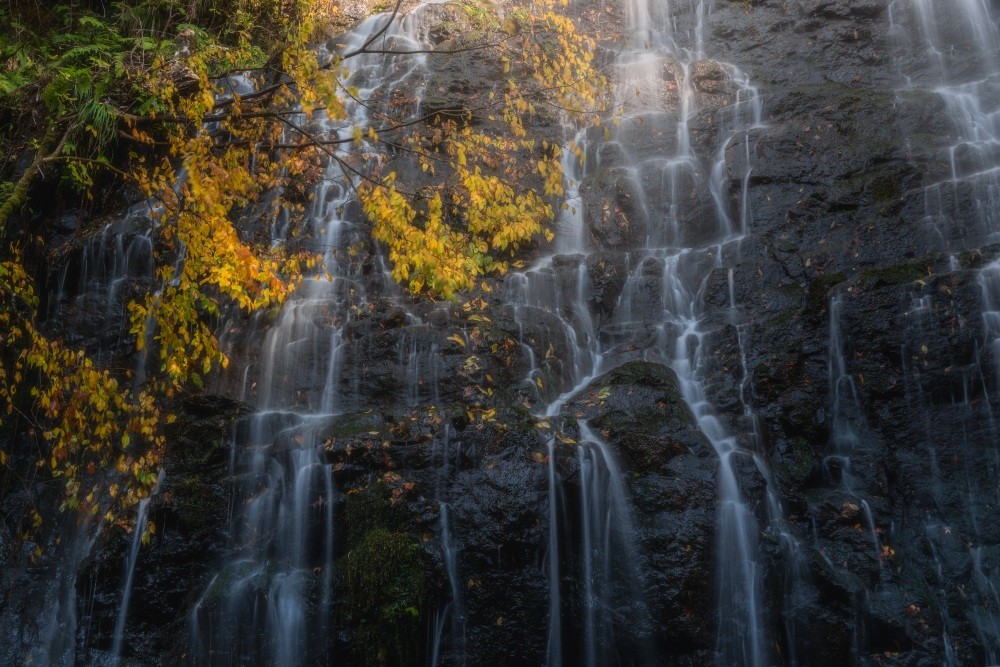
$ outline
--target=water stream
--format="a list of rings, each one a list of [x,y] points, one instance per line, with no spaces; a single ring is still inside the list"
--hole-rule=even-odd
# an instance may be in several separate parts
[[[718,664],[766,665],[768,652],[757,559],[756,518],[743,500],[737,471],[740,459],[751,461],[708,400],[701,376],[712,326],[704,309],[702,292],[707,276],[733,259],[752,220],[746,192],[748,172],[736,174],[739,196],[730,202],[734,174],[726,149],[740,145],[747,165],[752,148],[747,132],[761,125],[761,100],[748,78],[731,65],[708,61],[703,49],[709,4],[698,2],[657,5],[641,2],[626,2],[629,40],[612,67],[620,125],[604,140],[578,135],[588,162],[567,164],[571,196],[579,195],[581,179],[614,179],[628,195],[617,200],[629,227],[625,258],[629,274],[611,313],[599,318],[592,308],[590,234],[602,233],[583,193],[559,221],[554,251],[531,269],[508,279],[508,299],[514,304],[523,337],[543,324],[572,363],[555,363],[536,348],[530,380],[538,390],[541,416],[553,417],[596,376],[630,359],[643,358],[669,365],[677,374],[684,398],[719,457],[717,537]],[[623,628],[606,614],[616,606],[605,563],[614,562],[625,571],[617,590],[641,589],[643,560],[628,536],[616,533],[618,525],[628,525],[629,500],[615,456],[584,422],[580,425],[581,518],[564,517],[557,445],[550,442],[548,469],[549,516],[547,565],[550,588],[548,665],[562,665],[570,654],[582,654],[584,664],[649,664],[654,658],[638,647],[628,656],[611,657],[607,651]],[[692,116],[714,102],[710,94],[696,88],[695,76],[709,69],[719,73],[729,100],[717,112],[721,138],[714,152],[702,155],[694,148],[690,128]],[[584,589],[582,610],[562,591],[562,579],[577,574],[566,572],[565,521],[580,527],[581,573]],[[570,634],[563,619],[582,617],[583,626]],[[572,637],[583,641],[582,647],[563,645]]]
[[[150,500],[155,494],[164,476],[162,468],[158,475],[156,485],[152,491],[150,496],[139,501],[133,534],[126,560],[121,600],[114,630],[111,660],[116,663],[121,658],[133,582],[139,552],[147,525]]]
[[[350,216],[354,185],[331,159],[315,188],[304,222],[324,260],[320,272],[306,279],[265,333],[260,352],[243,377],[242,395],[255,400],[260,410],[238,429],[232,443],[231,474],[236,486],[230,532],[230,554],[224,567],[212,580],[191,614],[192,641],[198,664],[251,663],[292,666],[328,660],[326,647],[333,634],[332,591],[335,545],[334,505],[336,494],[331,464],[324,460],[325,445],[316,434],[331,417],[356,407],[357,398],[349,383],[360,360],[345,358],[342,330],[366,303],[360,264],[347,249],[362,238],[357,219]],[[350,84],[357,87],[355,95],[345,97],[346,119],[313,121],[314,132],[326,138],[350,138],[353,126],[364,126],[371,113],[367,105],[377,90],[386,91],[404,82],[418,93],[426,56],[422,54],[395,55],[376,51],[353,57]],[[433,371],[436,349],[401,344],[399,352],[413,380],[408,401],[419,400],[419,388]],[[393,22],[379,39],[401,51],[418,50],[422,44],[418,9]],[[385,27],[389,14],[375,14],[346,36],[343,50],[352,52]],[[274,226],[275,243],[284,242],[288,227],[279,223]]]
[[[922,372],[929,355],[941,354],[923,341],[928,327],[945,298],[928,290],[915,295],[907,316],[909,339],[901,353],[911,404],[924,421],[929,490],[935,504],[927,512],[924,534],[935,563],[934,585],[942,608],[942,638],[947,664],[961,664],[949,628],[966,619],[975,627],[982,643],[982,664],[995,664],[1000,658],[1000,634],[997,627],[997,573],[986,574],[978,568],[983,541],[992,541],[982,529],[984,497],[995,493],[1000,475],[995,465],[1000,437],[993,420],[995,398],[988,391],[997,378],[987,378],[989,366],[997,367],[1000,335],[996,308],[1000,300],[1000,259],[994,258],[978,271],[986,340],[971,364],[960,370],[961,382],[953,389],[933,387]],[[942,148],[941,163],[947,166],[924,186],[925,223],[932,236],[931,247],[952,254],[951,271],[959,268],[958,253],[1000,241],[1000,17],[995,6],[981,0],[915,0],[890,4],[891,35],[897,47],[897,65],[904,79],[903,94],[937,96],[952,127],[951,144]],[[969,570],[961,573],[949,571],[938,555],[945,546],[968,550]],[[931,421],[948,423],[956,436],[946,449],[931,436]],[[962,618],[948,610],[955,586],[969,593],[961,596]],[[956,508],[945,487],[954,483],[968,490]]]

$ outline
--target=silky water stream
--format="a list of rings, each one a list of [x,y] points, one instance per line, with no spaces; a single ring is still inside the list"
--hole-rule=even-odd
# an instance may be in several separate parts
[[[770,659],[758,561],[757,521],[742,495],[739,465],[753,462],[733,426],[713,409],[703,378],[712,333],[722,320],[703,303],[708,275],[733,263],[752,220],[746,193],[748,171],[733,164],[750,164],[750,131],[762,125],[760,95],[737,67],[709,60],[703,47],[712,4],[700,1],[651,6],[643,1],[626,3],[630,37],[611,67],[618,120],[604,139],[584,129],[574,138],[588,159],[584,162],[565,149],[569,206],[557,222],[554,252],[506,280],[504,294],[524,332],[541,320],[562,335],[565,357],[551,364],[546,351],[524,344],[533,366],[527,381],[536,388],[535,415],[560,419],[564,406],[596,377],[630,360],[642,359],[667,365],[676,373],[681,394],[719,458],[716,558],[717,664],[767,665]],[[295,665],[336,662],[327,639],[336,634],[333,593],[337,487],[318,432],[334,416],[358,407],[353,389],[359,360],[345,356],[344,328],[351,323],[352,309],[368,305],[360,267],[345,250],[360,240],[361,230],[351,217],[352,185],[333,162],[316,186],[306,216],[317,247],[325,253],[322,271],[306,280],[266,332],[242,379],[241,396],[258,404],[258,412],[235,427],[231,453],[232,503],[228,555],[193,606],[189,619],[190,657],[195,664],[254,664]],[[547,663],[553,667],[578,661],[586,665],[657,664],[658,655],[643,593],[647,558],[636,542],[627,476],[612,446],[583,419],[578,424],[579,498],[570,500],[557,464],[559,443],[551,442],[547,466],[549,521],[544,572],[550,582]],[[624,214],[634,232],[622,246],[628,275],[607,313],[595,313],[589,264],[605,241],[586,215],[582,184],[604,173],[627,186],[633,206]],[[429,656],[436,664],[445,646],[460,663],[467,629],[463,605],[458,528],[451,519],[447,488],[435,490],[440,522],[439,535],[450,599],[437,615]],[[419,101],[426,55],[372,53],[351,62],[358,100],[368,100],[374,91],[405,84]],[[406,367],[408,405],[435,400],[438,349],[416,339],[399,343],[399,362]],[[393,24],[380,39],[421,50],[420,8]],[[369,117],[365,105],[348,99],[348,121],[320,123],[323,137],[346,138]],[[148,272],[144,237],[114,239],[135,246],[111,269],[115,276]],[[709,147],[691,137],[690,123],[697,113],[713,113],[719,136]],[[348,36],[347,50],[361,45],[383,28],[388,15],[371,16]],[[447,432],[437,437],[443,476],[456,455]],[[705,70],[724,83],[712,90],[699,89],[696,80]],[[275,224],[274,242],[284,242],[285,226]],[[120,655],[122,628],[116,628],[114,655]],[[127,620],[127,604],[121,605],[120,626]],[[735,302],[724,311],[730,317],[740,310]],[[568,578],[581,584],[569,591]]]
[[[1000,661],[1000,581],[994,568],[981,568],[983,550],[998,541],[992,517],[997,500],[996,489],[1000,479],[1000,433],[996,425],[996,376],[1000,336],[1000,261],[993,256],[978,271],[985,341],[977,345],[971,360],[954,369],[956,380],[944,386],[935,383],[926,358],[954,353],[929,345],[938,311],[948,305],[948,294],[912,286],[910,292],[911,304],[905,314],[906,340],[900,352],[908,400],[921,433],[920,450],[924,457],[923,470],[930,499],[924,513],[923,538],[934,565],[927,579],[938,600],[944,659],[950,665],[962,664],[962,650],[953,645],[956,624],[970,624],[981,642],[976,659],[987,665]],[[939,151],[941,171],[931,175],[923,188],[925,225],[931,250],[947,252],[951,259],[943,271],[963,271],[961,252],[983,248],[1000,240],[1000,19],[995,4],[978,0],[911,1],[890,3],[890,36],[896,47],[896,64],[904,81],[899,94],[905,98],[937,98],[951,129]],[[966,553],[965,564],[954,563],[951,553]],[[942,442],[940,425],[947,424],[948,440]],[[962,489],[956,499],[951,488]]]
[[[344,359],[342,330],[367,302],[360,264],[347,249],[362,238],[356,218],[351,218],[354,184],[332,159],[315,187],[305,222],[324,258],[320,272],[306,279],[266,332],[258,357],[251,360],[240,393],[258,404],[258,412],[237,427],[232,443],[231,478],[234,484],[229,556],[195,605],[190,618],[191,648],[197,664],[263,664],[295,666],[336,661],[328,652],[334,628],[332,581],[337,539],[335,532],[335,496],[332,465],[324,459],[325,445],[315,433],[334,416],[356,407],[351,385],[356,359]],[[422,46],[419,7],[400,18],[385,14],[372,15],[346,36],[343,48],[353,52],[377,35],[380,47],[353,57],[350,82],[358,91],[346,98],[347,120],[320,122],[319,134],[329,139],[349,138],[354,125],[365,126],[373,93],[405,84],[418,100],[426,56],[420,53],[394,54],[381,51],[418,51]],[[414,400],[419,392],[417,380],[433,370],[436,350],[412,345],[399,349],[412,367]],[[279,222],[274,227],[275,243],[283,242],[287,227]]]
[[[507,294],[524,332],[543,327],[556,332],[566,358],[554,364],[542,350],[530,350],[534,366],[529,377],[538,394],[535,414],[552,419],[596,377],[633,358],[668,364],[677,375],[682,395],[719,458],[716,560],[717,664],[768,665],[768,649],[757,559],[757,521],[743,499],[737,470],[738,459],[751,460],[707,398],[702,376],[711,325],[702,298],[707,276],[734,259],[751,219],[746,194],[747,173],[734,174],[726,149],[751,154],[748,131],[761,125],[761,98],[742,72],[728,64],[709,61],[703,50],[710,2],[655,4],[628,2],[626,9],[629,39],[612,66],[619,126],[602,139],[586,131],[575,138],[588,160],[566,164],[570,206],[558,221],[554,253],[507,280]],[[562,445],[551,440],[548,455],[549,535],[545,569],[550,591],[548,665],[656,664],[655,639],[644,626],[649,616],[642,596],[645,558],[635,543],[628,489],[615,452],[585,421],[579,421],[580,500],[569,504],[557,463]],[[581,190],[609,177],[625,192],[629,210],[620,212],[632,235],[624,242],[628,276],[610,314],[596,314],[589,266],[607,241],[595,219],[610,208],[605,201],[590,202]],[[694,147],[689,127],[691,116],[714,102],[721,129],[715,148]],[[727,99],[722,103],[696,88],[693,73],[711,69],[724,81]],[[582,581],[582,595],[572,595],[566,580]],[[568,506],[579,507],[580,516],[567,516]]]

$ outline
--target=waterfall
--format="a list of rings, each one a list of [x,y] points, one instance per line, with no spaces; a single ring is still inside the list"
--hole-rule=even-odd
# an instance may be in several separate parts
[[[580,440],[578,447],[581,475],[580,483],[583,536],[582,547],[584,590],[584,612],[585,666],[592,667],[610,664],[610,656],[618,650],[612,616],[613,610],[633,606],[641,611],[645,608],[641,563],[635,542],[635,530],[628,493],[623,482],[624,476],[609,445],[593,431],[584,419],[579,422]],[[615,594],[616,585],[629,597],[624,600]],[[638,661],[649,663],[651,656],[642,655]]]
[[[142,538],[146,528],[150,501],[155,494],[164,477],[164,472],[161,468],[158,474],[156,483],[150,496],[139,501],[135,525],[126,561],[123,582],[122,596],[115,627],[111,658],[114,663],[120,660],[122,650],[135,569],[139,551],[142,545]]]
[[[640,0],[626,3],[628,42],[612,63],[619,126],[602,141],[577,134],[588,162],[565,164],[571,206],[560,218],[553,252],[530,269],[507,278],[507,298],[514,306],[523,344],[531,350],[532,370],[528,378],[540,416],[553,417],[596,376],[630,359],[642,358],[670,365],[678,375],[684,398],[718,455],[717,592],[718,664],[765,665],[769,660],[757,553],[757,521],[742,497],[736,462],[751,459],[708,401],[702,379],[709,329],[702,297],[705,276],[734,255],[753,221],[748,198],[749,168],[738,174],[739,195],[735,208],[729,200],[733,169],[726,148],[741,146],[743,164],[749,166],[753,149],[748,132],[762,125],[760,96],[744,74],[732,65],[705,60],[706,18],[712,7],[702,2],[655,5]],[[605,521],[613,514],[620,525],[628,514],[628,498],[613,453],[581,423],[580,461],[582,529],[583,626],[580,631],[584,664],[607,664],[613,626],[605,613],[610,601],[602,557],[615,541]],[[592,312],[590,279],[586,268],[593,251],[584,215],[580,181],[599,172],[613,176],[629,194],[628,229],[639,228],[627,241],[628,278],[612,313],[599,323]],[[567,599],[561,588],[567,548],[560,543],[564,528],[557,446],[550,441],[548,462],[549,534],[546,558],[550,592],[548,665],[561,665],[565,657]],[[720,72],[733,102],[718,112],[722,138],[714,155],[699,155],[692,145],[691,120],[706,93],[696,89],[697,75],[714,66]],[[641,554],[631,554],[630,537],[615,545],[631,580],[641,589]],[[567,348],[562,365],[545,355],[545,345]],[[629,657],[637,665],[651,661],[651,655]]]
[[[560,583],[559,517],[561,512],[561,505],[559,501],[560,486],[558,485],[556,467],[556,444],[554,439],[549,441],[548,456],[548,490],[549,506],[548,551],[549,609],[549,625],[546,664],[550,667],[559,667],[563,664],[562,645],[562,613]]]
[[[149,204],[145,202],[134,206],[122,220],[106,225],[84,245],[77,256],[68,258],[54,283],[49,299],[47,320],[54,325],[87,333],[101,343],[97,347],[98,361],[113,357],[118,353],[128,330],[125,307],[129,294],[127,290],[129,283],[152,283],[154,275],[153,246]]]
[[[343,329],[367,302],[361,278],[364,268],[347,249],[363,240],[364,229],[351,217],[354,182],[330,159],[305,214],[306,225],[323,260],[320,269],[304,281],[266,332],[256,355],[251,355],[243,378],[243,392],[261,408],[240,427],[232,440],[231,475],[238,482],[231,520],[229,556],[192,611],[190,622],[195,663],[253,662],[292,667],[324,658],[331,638],[335,544],[333,466],[324,460],[325,444],[317,434],[332,417],[356,407],[357,397],[342,385],[359,360],[345,358]],[[321,138],[348,141],[355,126],[365,126],[372,112],[367,108],[375,92],[404,84],[416,90],[418,103],[426,56],[420,53],[397,55],[375,51],[351,58],[351,77],[344,88],[357,87],[343,98],[348,117],[341,121],[298,118],[301,123],[312,122]],[[422,46],[418,8],[400,19],[384,13],[371,16],[345,37],[344,51],[357,50],[391,22],[379,38],[397,46],[399,51],[418,51]],[[401,346],[399,352],[407,368],[409,402],[421,399],[435,372],[436,347],[414,343]],[[272,229],[274,244],[285,243],[288,227],[280,218]],[[309,609],[311,590],[318,590],[318,614]]]
[[[844,336],[841,323],[843,296],[838,294],[832,298],[830,304],[828,368],[829,384],[829,392],[832,401],[831,412],[831,434],[828,454],[824,462],[824,466],[827,476],[835,483],[851,489],[851,457],[859,442],[859,432],[863,418],[861,410],[861,401],[855,380],[847,365]]]
[[[718,417],[708,399],[699,373],[705,362],[706,347],[701,286],[697,280],[705,269],[722,268],[723,255],[738,249],[740,236],[747,232],[751,220],[746,191],[749,171],[742,175],[739,213],[734,219],[724,193],[728,170],[725,149],[735,141],[742,143],[748,159],[751,150],[748,131],[762,125],[760,97],[744,75],[732,65],[718,64],[735,92],[719,151],[706,170],[692,147],[689,125],[696,93],[691,72],[704,58],[705,16],[711,8],[701,2],[681,8],[681,13],[653,31],[653,38],[674,61],[679,99],[676,150],[672,157],[651,160],[670,187],[665,189],[667,196],[677,197],[677,184],[691,178],[709,192],[716,226],[704,234],[703,245],[691,242],[700,236],[686,226],[684,211],[672,200],[667,208],[665,247],[647,246],[645,257],[629,280],[621,305],[625,321],[636,320],[637,286],[644,285],[643,273],[657,264],[662,272],[660,291],[662,318],[657,324],[661,350],[679,378],[683,396],[719,457],[716,564],[717,570],[717,660],[720,664],[765,665],[768,660],[760,575],[757,565],[756,519],[742,497],[735,461],[745,455],[738,446],[736,438]],[[647,87],[656,84],[647,79]]]
[[[461,583],[459,579],[458,564],[458,551],[452,534],[452,530],[449,507],[442,501],[439,505],[441,528],[441,545],[451,598],[443,616],[451,618],[451,638],[456,647],[459,664],[465,664],[464,648],[465,634],[465,621],[462,603]],[[434,656],[440,656],[440,649],[436,647],[432,652]],[[437,633],[436,644],[440,645],[441,633]],[[433,659],[431,664],[436,665],[438,660]]]
[[[124,582],[121,601],[115,627],[112,652],[112,660],[116,662],[120,659],[124,637],[124,633],[128,612],[135,566],[145,527],[148,514],[149,498],[140,501],[137,513],[136,524],[133,530],[133,536],[126,561]]]
[[[442,432],[434,439],[434,456],[441,455],[435,472],[434,495],[439,514],[441,553],[448,585],[449,600],[438,610],[431,645],[431,667],[441,664],[446,644],[451,656],[449,664],[466,665],[466,619],[459,565],[460,547],[459,536],[454,534],[457,528],[452,517],[452,511],[448,501],[449,496],[445,484],[458,462],[460,451],[452,448],[452,430],[450,425],[446,425]]]
[[[1000,437],[994,422],[996,396],[990,394],[1000,378],[990,375],[985,366],[1000,364],[1000,320],[997,315],[1000,298],[1000,258],[993,257],[978,271],[985,339],[972,365],[962,371],[961,385],[947,398],[924,377],[921,360],[941,352],[923,343],[924,321],[934,316],[942,295],[918,290],[906,318],[910,341],[901,352],[909,400],[924,425],[928,490],[935,503],[927,512],[923,535],[934,562],[934,592],[941,606],[942,644],[946,665],[962,663],[950,629],[966,618],[978,633],[982,650],[976,658],[987,665],[1000,660],[997,587],[1000,582],[994,569],[987,574],[979,566],[984,535],[980,527],[986,518],[978,499],[995,496],[999,475],[995,465]],[[950,143],[941,150],[940,161],[946,168],[932,173],[924,187],[924,218],[932,249],[951,253],[951,271],[959,267],[958,253],[1000,241],[1000,17],[994,4],[980,0],[915,0],[890,4],[891,35],[896,46],[896,62],[904,83],[903,92],[938,98],[951,125]],[[945,548],[967,551],[970,567],[959,574],[951,571],[938,555]],[[949,423],[955,438],[949,444],[931,435],[931,422]],[[950,483],[966,487],[963,501],[956,506],[945,489],[946,476],[957,475]],[[959,596],[962,615],[948,613],[956,585],[963,593]]]
[[[69,667],[76,664],[76,638],[78,620],[77,581],[81,566],[91,555],[101,531],[101,523],[72,516],[65,519],[66,530],[62,533],[65,537],[53,571],[40,595],[39,633],[37,642],[25,653],[30,662],[58,667]]]

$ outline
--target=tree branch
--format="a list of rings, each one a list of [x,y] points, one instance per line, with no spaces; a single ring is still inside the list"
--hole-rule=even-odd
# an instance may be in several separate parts
[[[58,133],[58,126],[52,126],[47,133],[27,170],[21,175],[11,192],[0,208],[0,236],[4,235],[7,221],[27,200],[33,180],[40,171],[43,164],[58,156],[66,142],[72,129],[72,125],[66,128],[54,149],[47,153],[44,147],[52,142]]]
[[[374,33],[357,49],[341,56],[342,60],[364,53],[369,46],[386,32],[396,17],[402,5],[403,0],[397,0],[396,4],[384,26]]]

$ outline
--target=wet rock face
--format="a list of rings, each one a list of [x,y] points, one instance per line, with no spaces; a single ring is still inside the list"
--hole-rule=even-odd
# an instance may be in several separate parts
[[[317,426],[290,421],[267,447],[286,455],[306,443],[323,443],[333,480],[335,508],[337,542],[336,574],[337,622],[326,647],[347,665],[366,662],[358,637],[404,637],[413,645],[386,644],[393,661],[424,664],[440,631],[442,664],[543,664],[549,618],[547,441],[555,429],[574,440],[584,419],[619,458],[630,497],[648,604],[648,627],[617,621],[616,631],[635,644],[651,637],[668,664],[709,664],[715,649],[716,458],[680,395],[676,374],[665,366],[639,360],[633,341],[670,340],[681,332],[645,327],[664,305],[664,264],[653,260],[635,267],[637,252],[649,245],[701,245],[719,237],[712,193],[693,190],[694,174],[723,154],[729,210],[740,211],[746,177],[747,235],[704,256],[723,256],[724,270],[691,259],[704,310],[706,397],[746,451],[736,471],[763,535],[758,560],[776,664],[842,665],[865,659],[879,665],[944,664],[986,664],[983,645],[995,644],[1000,535],[996,516],[998,373],[983,316],[982,268],[998,255],[972,214],[974,193],[960,184],[934,191],[925,186],[949,178],[953,126],[939,94],[903,87],[901,71],[916,81],[933,81],[933,67],[892,43],[888,0],[718,2],[708,20],[706,52],[737,65],[761,89],[765,118],[742,140],[719,145],[736,93],[722,63],[700,59],[688,71],[695,97],[689,130],[699,165],[674,170],[658,158],[677,151],[677,67],[665,66],[657,92],[663,111],[613,130],[588,132],[588,165],[579,200],[591,253],[556,257],[548,268],[558,307],[511,306],[510,282],[472,295],[482,306],[413,304],[397,296],[372,264],[359,270],[371,300],[346,292],[310,313],[310,325],[328,334],[344,326],[338,417]],[[158,532],[139,557],[127,640],[137,661],[151,665],[182,658],[190,613],[224,554],[233,481],[228,479],[229,433],[240,406],[202,401],[189,406],[168,460],[166,481],[151,510]],[[128,536],[111,529],[79,577],[82,660],[107,654],[112,640]],[[620,367],[593,380],[544,428],[529,414],[570,387],[576,343],[563,325],[579,275],[586,274],[589,313]],[[100,315],[145,285],[138,263],[114,295],[69,289],[51,322],[88,349],[117,344],[121,326]],[[485,125],[460,100],[488,88],[498,74],[478,54],[453,53],[432,62],[426,111]],[[565,614],[580,614],[580,466],[576,446],[560,441],[552,462],[561,479],[567,544],[559,558]],[[850,464],[830,457],[838,416],[830,365],[838,355],[856,391]],[[329,349],[307,349],[286,369],[301,411],[321,403]],[[379,618],[356,597],[372,567],[394,571],[403,613]],[[456,47],[469,37],[464,19],[442,4],[431,42]],[[2,580],[7,591],[50,575],[54,565],[23,575],[7,570]],[[6,514],[22,514],[31,503],[25,492],[2,499]],[[18,526],[0,525],[0,556],[10,557]],[[929,191],[949,224],[927,219]],[[541,136],[555,137],[557,121],[535,118]],[[85,247],[63,262],[72,283]],[[580,654],[579,636],[567,639],[567,663]],[[378,504],[354,510],[362,493],[377,493]],[[634,319],[614,321],[626,297]],[[415,101],[402,96],[391,103],[403,114]],[[255,401],[255,365],[243,381]],[[464,625],[463,641],[455,639],[456,614]],[[829,304],[836,297],[841,306],[836,323]],[[446,615],[456,585],[460,602]],[[359,223],[351,243],[368,233]]]
[[[927,185],[947,177],[941,155],[954,131],[940,96],[918,91],[891,92],[900,86],[889,60],[900,48],[890,40],[886,2],[799,3],[759,2],[745,12],[718,12],[713,18],[713,35],[729,44],[756,43],[731,58],[765,86],[767,126],[754,131],[749,186],[754,221],[733,271],[736,301],[744,311],[743,333],[752,407],[760,421],[757,430],[797,544],[789,549],[777,525],[770,528],[767,583],[773,609],[785,611],[776,632],[808,664],[841,664],[857,652],[877,657],[878,664],[936,664],[946,661],[942,635],[950,637],[959,662],[982,664],[984,643],[995,641],[980,627],[985,608],[995,608],[977,592],[976,558],[995,551],[993,529],[971,526],[984,511],[982,490],[996,483],[986,459],[995,453],[996,376],[984,347],[980,258],[962,255],[956,263],[936,250],[983,243],[962,184],[943,195],[942,206],[955,223],[938,228],[927,219]],[[838,323],[847,371],[856,386],[861,412],[851,417],[860,434],[850,460],[850,485],[835,483],[829,458],[836,414],[831,383],[831,299],[839,295],[842,307]],[[746,154],[734,145],[727,150],[733,177],[746,172]],[[739,368],[738,350],[718,345],[719,367]],[[918,62],[906,59],[900,66],[918,79],[935,75]],[[979,548],[959,547],[957,533]],[[715,405],[727,405],[723,394],[712,398]]]
[[[391,664],[423,664],[430,654],[438,622],[445,623],[445,641],[437,650],[446,664],[536,664],[543,663],[550,597],[545,563],[549,517],[547,444],[553,429],[520,408],[500,407],[494,415],[471,417],[466,406],[459,405],[351,413],[316,423],[301,422],[288,414],[270,448],[285,451],[323,441],[326,462],[332,465],[337,542],[335,555],[336,631],[328,637],[329,647],[346,664],[371,664],[367,651],[384,648]],[[628,492],[635,498],[635,541],[644,557],[641,569],[650,618],[644,627],[615,626],[616,635],[637,642],[651,635],[665,654],[697,662],[712,648],[713,629],[702,620],[711,614],[716,464],[681,398],[673,371],[656,364],[635,361],[598,379],[564,409],[566,443],[557,446],[555,462],[566,503],[558,518],[568,538],[560,555],[566,615],[572,612],[583,583],[578,551],[580,479],[576,448],[569,436],[577,435],[576,421],[588,418],[626,463]],[[127,636],[130,656],[143,664],[158,664],[164,654],[183,660],[180,647],[191,645],[189,612],[197,600],[202,614],[221,602],[219,591],[241,575],[234,570],[208,586],[214,568],[229,547],[224,533],[230,489],[238,480],[227,479],[232,419],[245,411],[239,404],[204,400],[188,406],[167,464],[168,474],[149,516],[158,525],[152,543],[139,554]],[[84,619],[88,656],[97,660],[109,650],[120,591],[120,576],[129,537],[116,531],[104,538],[81,576],[81,593],[98,584]],[[457,641],[443,612],[454,584],[459,586],[458,604],[465,631]],[[359,582],[377,582],[378,612],[359,593]],[[317,524],[328,499],[318,497]],[[450,567],[446,549],[453,550],[456,565]],[[580,637],[567,638],[570,653]],[[380,610],[400,608],[388,616]]]
[[[583,199],[585,224],[596,246],[603,248],[614,249],[634,248],[640,245],[648,233],[648,223],[639,184],[631,170],[611,168],[582,187],[581,192]]]
[[[179,639],[187,636],[189,611],[206,586],[214,568],[226,548],[230,490],[227,478],[232,434],[238,419],[251,413],[252,407],[223,398],[206,396],[187,401],[168,440],[170,446],[164,464],[166,473],[158,493],[150,503],[149,519],[155,526],[155,533],[138,554],[128,612],[126,655],[142,664],[161,664],[166,658],[183,660],[185,649]],[[79,574],[77,585],[82,612],[78,622],[81,663],[100,662],[111,654],[123,587],[123,576],[133,536],[112,526],[100,536],[92,555]]]
[[[585,419],[604,434],[605,439],[619,451],[628,467],[636,471],[656,471],[678,456],[691,454],[696,457],[708,457],[712,447],[697,428],[694,417],[684,401],[677,383],[676,375],[668,367],[644,362],[629,362],[602,376],[587,386],[566,407],[568,414],[576,419]]]
[[[646,559],[644,584],[657,643],[673,659],[703,659],[713,646],[714,625],[704,622],[713,607],[713,547],[716,506],[716,460],[709,443],[696,426],[694,418],[681,395],[676,374],[666,366],[645,362],[629,362],[594,380],[564,407],[564,414],[574,419],[585,419],[614,448],[628,472],[628,487],[635,502],[636,542]]]
[[[634,541],[645,556],[640,564],[649,615],[642,626],[630,627],[624,616],[614,630],[624,646],[652,638],[660,650],[679,659],[711,651],[714,629],[703,621],[712,606],[712,547],[714,531],[716,462],[681,398],[674,373],[658,363],[633,362],[597,379],[564,409],[563,416],[543,423],[523,410],[502,409],[490,420],[469,420],[464,407],[444,407],[438,410],[343,415],[324,426],[316,437],[328,442],[336,484],[346,499],[345,509],[337,508],[339,534],[348,536],[343,558],[349,558],[358,534],[385,520],[391,532],[412,536],[426,552],[427,597],[420,608],[429,615],[451,596],[449,577],[457,577],[460,588],[458,606],[465,629],[458,643],[445,620],[445,644],[440,649],[446,663],[503,664],[544,662],[548,616],[550,595],[546,564],[549,520],[547,440],[558,419],[564,422],[554,460],[565,505],[559,511],[560,532],[568,536],[559,553],[564,614],[575,613],[582,585],[579,502],[581,479],[575,441],[577,420],[586,419],[604,435],[626,467],[628,492],[636,499]],[[352,511],[357,494],[374,493],[390,499],[380,510]],[[457,569],[449,574],[444,542],[446,532],[456,556]],[[582,637],[567,636],[567,651],[576,652]]]

